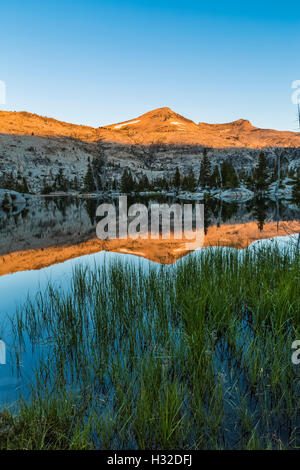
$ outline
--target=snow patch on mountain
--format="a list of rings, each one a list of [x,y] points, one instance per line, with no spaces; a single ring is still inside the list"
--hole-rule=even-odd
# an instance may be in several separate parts
[[[140,122],[140,120],[133,120],[135,121],[130,121],[125,123],[114,126],[114,129],[120,129],[121,127],[133,124]]]

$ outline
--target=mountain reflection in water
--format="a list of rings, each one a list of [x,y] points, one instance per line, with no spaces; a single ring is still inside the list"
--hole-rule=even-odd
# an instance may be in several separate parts
[[[35,197],[30,200],[27,207],[19,213],[0,213],[0,275],[21,271],[39,269],[74,258],[103,251],[126,253],[142,257],[163,264],[171,264],[183,257],[191,251],[191,246],[181,240],[122,239],[108,240],[99,240],[96,236],[96,209],[100,203],[113,201],[62,197]],[[205,230],[204,247],[220,245],[245,248],[252,242],[259,239],[270,238],[300,232],[300,208],[288,202],[283,203],[264,200],[255,200],[241,204],[230,204],[215,200],[197,201],[204,204],[205,209],[204,232]],[[170,204],[178,201],[168,198],[153,199],[147,198],[134,198],[131,202],[129,197],[128,204],[139,202],[149,205],[155,202],[166,202]]]

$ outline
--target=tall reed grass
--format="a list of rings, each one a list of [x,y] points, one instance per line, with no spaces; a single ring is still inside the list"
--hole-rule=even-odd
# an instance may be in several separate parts
[[[63,291],[52,286],[24,305],[12,319],[14,335],[20,349],[31,347],[38,351],[38,359],[28,394],[21,397],[13,410],[4,410],[0,416],[0,447],[12,449],[215,449],[276,449],[297,447],[297,415],[299,408],[296,392],[297,372],[291,361],[291,344],[299,337],[300,281],[300,253],[282,253],[276,248],[262,249],[258,252],[217,248],[204,250],[170,267],[151,268],[118,262],[100,267],[79,267],[74,270],[70,287]]]

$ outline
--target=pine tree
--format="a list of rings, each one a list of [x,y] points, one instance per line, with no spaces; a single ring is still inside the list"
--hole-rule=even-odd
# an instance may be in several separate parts
[[[22,182],[22,191],[20,191],[26,194],[28,194],[30,192],[29,189],[27,181],[25,177],[23,177]]]
[[[124,169],[121,177],[120,184],[120,188],[121,192],[127,193],[128,189],[128,173],[127,169]]]
[[[292,198],[295,203],[300,203],[300,170],[298,170],[293,186],[292,191]]]
[[[255,190],[259,191],[263,191],[267,189],[268,186],[269,176],[267,169],[267,165],[265,156],[263,152],[262,151],[259,155],[259,157],[258,164],[253,173],[254,182],[254,186]]]
[[[272,183],[276,181],[277,181],[278,177],[278,172],[277,163],[275,163],[275,164],[272,171],[270,175],[270,183]]]
[[[210,178],[210,186],[213,188],[220,188],[221,185],[220,174],[218,166],[216,165],[212,174]]]
[[[156,180],[154,184],[154,187],[162,190],[169,190],[169,186],[168,182],[165,177],[161,177]]]
[[[90,193],[88,192],[92,192],[96,191],[96,186],[94,180],[93,173],[90,161],[88,161],[88,167],[87,172],[84,179],[84,191]]]
[[[78,191],[79,189],[79,185],[77,176],[75,176],[72,183],[72,188],[73,190]]]
[[[224,161],[221,166],[222,183],[222,187],[225,189],[231,188],[235,188],[239,186],[239,180],[237,176],[234,168],[231,163]]]
[[[167,191],[169,191],[169,183],[165,177],[163,177],[162,180],[162,188],[166,190]]]
[[[105,167],[105,159],[103,150],[100,147],[98,153],[93,159],[92,162],[92,171],[97,188],[100,191],[103,187],[104,184],[105,186],[105,181],[102,181],[102,179]]]
[[[68,186],[68,182],[64,175],[63,170],[64,169],[60,168],[58,173],[55,179],[55,189],[59,191],[67,191],[69,184]]]
[[[191,168],[188,176],[189,184],[190,191],[195,192],[197,187],[197,183],[195,175],[193,169]]]
[[[200,185],[205,188],[205,187],[209,185],[209,182],[211,174],[211,167],[210,162],[208,158],[207,151],[204,147],[203,152],[203,156],[200,167],[199,182]]]
[[[51,187],[47,182],[46,178],[44,176],[43,183],[43,188],[42,186],[41,194],[46,195],[51,193],[52,192],[52,188]]]
[[[149,190],[151,186],[148,178],[147,175],[142,175],[142,176],[139,180],[136,186],[136,189],[141,192],[141,191],[145,191]]]
[[[181,177],[178,167],[177,167],[175,171],[175,172],[172,183],[174,187],[178,190],[180,188],[181,184]]]
[[[267,210],[267,205],[264,199],[263,199],[259,197],[252,202],[254,202],[254,206],[253,213],[257,221],[257,224],[260,231],[262,231],[265,223]]]
[[[188,175],[184,176],[183,180],[182,181],[182,189],[186,190],[187,191],[193,192],[196,190],[196,186],[197,184],[196,179],[194,173],[192,169],[190,169],[190,171]]]
[[[188,191],[189,189],[189,180],[187,174],[185,177],[184,175],[182,179],[181,186],[182,190]]]
[[[120,188],[121,192],[128,193],[136,190],[136,185],[131,173],[130,170],[126,169],[124,169],[121,179],[120,184]]]

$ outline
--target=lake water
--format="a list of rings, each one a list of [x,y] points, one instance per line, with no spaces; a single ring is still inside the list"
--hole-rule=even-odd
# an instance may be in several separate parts
[[[73,270],[78,264],[101,265],[117,260],[148,266],[171,265],[186,256],[189,252],[183,243],[173,244],[167,241],[135,240],[122,240],[102,241],[96,238],[96,207],[104,200],[69,198],[71,197],[40,198],[36,197],[29,200],[26,208],[19,212],[11,213],[0,213],[0,341],[0,362],[6,362],[0,365],[0,402],[2,407],[16,400],[26,381],[30,379],[37,355],[27,348],[25,353],[21,351],[21,376],[17,373],[15,365],[15,339],[7,319],[28,297],[34,298],[39,289],[43,290],[50,282],[62,290],[67,288]],[[204,246],[234,246],[241,249],[258,240],[300,233],[300,208],[286,201],[255,200],[241,204],[230,204],[213,200],[205,202],[204,229],[205,233]],[[170,199],[141,198],[139,202],[149,205],[154,202],[175,202]]]

